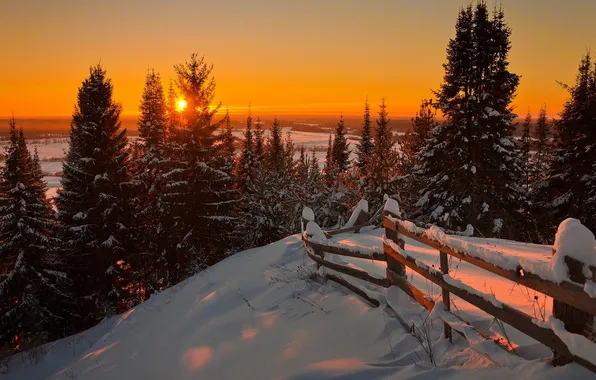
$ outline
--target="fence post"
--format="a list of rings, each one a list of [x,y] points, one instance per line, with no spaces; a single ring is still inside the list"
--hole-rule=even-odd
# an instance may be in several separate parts
[[[361,210],[354,224],[356,226],[366,223],[369,219],[369,215],[367,211]],[[358,229],[355,229],[355,233],[359,233],[360,232],[360,228],[356,228]]]
[[[392,256],[385,254],[387,265],[387,269],[391,270],[401,277],[405,278],[406,276],[405,266],[397,261]],[[401,219],[401,214],[399,210],[399,207],[396,201],[392,199],[387,199],[384,207],[383,216],[390,216],[393,218]],[[405,241],[399,237],[399,235],[397,232],[385,227],[385,237],[390,240],[396,243],[401,249],[405,249]]]
[[[584,270],[584,263],[566,254],[567,241],[572,239],[571,246],[577,246],[576,242],[580,240],[593,241],[595,236],[577,220],[573,219],[567,219],[560,224],[555,240],[553,248],[553,256],[559,255],[562,257],[553,258],[558,265],[566,265],[570,280],[580,284],[585,284],[587,279],[596,279],[596,274],[593,269],[588,267]],[[595,317],[589,313],[583,311],[567,304],[561,300],[553,299],[553,306],[552,315],[563,322],[567,331],[582,335],[593,341],[595,340],[594,327]],[[570,359],[554,351],[553,366],[562,365],[570,363]],[[571,228],[574,230],[572,234],[564,234]],[[587,248],[593,248],[594,244],[589,244],[592,246]],[[591,276],[585,277],[589,272]]]
[[[446,253],[440,251],[440,269],[443,274],[448,274],[449,272],[448,258]],[[442,288],[442,300],[445,305],[447,310],[450,311],[450,293],[446,290]],[[444,323],[444,334],[445,338],[452,342],[452,334],[451,327],[446,323]]]

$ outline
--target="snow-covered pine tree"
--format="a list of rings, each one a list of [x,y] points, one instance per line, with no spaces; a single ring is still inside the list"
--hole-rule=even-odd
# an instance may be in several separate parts
[[[550,132],[550,124],[548,120],[545,107],[542,107],[534,129],[535,149],[535,153],[531,159],[532,177],[533,181],[544,181],[548,175],[548,168],[550,160],[551,151]]]
[[[365,180],[366,186],[363,192],[363,198],[367,199],[369,206],[369,210],[376,210],[382,206],[385,194],[391,197],[398,197],[398,192],[396,178],[398,166],[398,153],[395,148],[396,140],[392,132],[386,106],[385,99],[383,98],[380,105],[374,133],[373,150],[372,154],[373,159],[369,163],[367,171],[367,176]]]
[[[262,161],[264,153],[264,134],[263,123],[258,116],[255,123],[254,140],[254,157],[256,164]]]
[[[348,170],[350,166],[349,157],[349,144],[346,137],[346,130],[343,118],[343,116],[341,116],[335,130],[332,148],[332,162],[334,162],[337,169],[340,174]]]
[[[235,149],[235,142],[236,138],[234,137],[229,112],[227,109],[224,119],[224,127],[221,131],[218,137],[219,146],[221,155],[223,160],[223,170],[231,176],[235,175],[234,171],[235,171],[236,162]]]
[[[255,152],[254,147],[254,141],[252,129],[252,117],[249,115],[246,120],[246,125],[242,142],[242,149],[238,161],[236,173],[237,187],[241,192],[245,192],[250,185],[250,183],[254,178],[254,173],[256,169],[254,156]]]
[[[569,92],[570,97],[564,106],[559,119],[555,124],[555,132],[557,136],[555,143],[548,181],[541,187],[548,193],[547,200],[544,206],[545,210],[549,210],[547,218],[541,220],[542,230],[547,237],[552,237],[560,220],[570,217],[577,218],[587,227],[591,230],[596,230],[596,185],[594,164],[596,160],[596,125],[594,121],[596,117],[596,67],[589,52],[581,60],[574,86],[564,86]]]
[[[204,58],[193,53],[187,62],[175,66],[177,77],[177,88],[187,105],[180,113],[181,135],[180,149],[176,162],[165,176],[172,180],[164,194],[164,204],[172,224],[168,233],[177,242],[174,250],[167,252],[171,281],[175,283],[184,279],[189,275],[215,263],[226,256],[232,235],[231,226],[235,220],[233,206],[236,202],[232,178],[223,170],[215,132],[224,120],[214,123],[214,116],[218,111],[220,105],[212,106],[215,93],[215,81],[212,75],[213,66],[206,64]]]
[[[168,157],[165,144],[167,136],[167,111],[163,88],[159,74],[152,70],[147,73],[140,108],[140,115],[138,123],[139,138],[136,145],[138,158],[131,163],[135,187],[134,210],[133,218],[134,224],[134,232],[130,237],[135,240],[135,254],[131,256],[130,262],[135,284],[135,296],[139,301],[143,301],[156,291],[162,290],[167,284],[167,270],[164,254],[167,249],[168,236],[164,235],[165,225],[169,223],[164,218],[162,196],[167,184],[164,174],[168,169]]]
[[[304,185],[308,182],[309,161],[309,157],[307,157],[306,149],[304,145],[300,145],[299,152],[299,158],[297,162],[296,169],[296,178],[300,185]]]
[[[529,189],[530,183],[531,161],[530,163],[531,156],[532,140],[531,136],[532,118],[532,114],[528,111],[522,126],[521,151],[521,155],[523,164],[524,172],[523,176],[524,182],[526,189]]]
[[[55,248],[60,246],[60,242],[56,237],[54,213],[45,194],[46,189],[37,152],[30,157],[22,129],[17,133],[14,117],[10,122],[10,137],[6,152],[5,164],[1,171],[0,186],[0,346],[13,351],[27,350],[38,344],[60,337],[69,332],[66,321],[68,313],[64,310],[70,297],[65,293],[67,280]]]
[[[113,85],[101,65],[90,67],[90,76],[83,81],[78,93],[78,100],[71,123],[69,148],[63,166],[62,189],[58,190],[57,207],[65,243],[65,253],[70,259],[69,265],[72,269],[71,278],[74,282],[73,289],[79,302],[77,312],[81,317],[82,327],[90,327],[105,317],[126,310],[130,305],[130,288],[131,282],[129,268],[132,241],[130,228],[132,209],[126,130],[121,128],[119,118],[122,107],[112,100]]]
[[[281,126],[278,120],[274,119],[266,144],[264,158],[264,165],[269,170],[276,173],[281,173],[285,171],[286,162],[285,157],[285,152]]]
[[[370,112],[370,106],[367,97],[365,104],[363,119],[363,124],[361,132],[360,140],[356,147],[357,160],[356,165],[362,177],[366,176],[366,169],[371,158],[373,148],[371,123]]]
[[[446,120],[433,129],[425,147],[418,156],[419,161],[416,173],[428,184],[422,191],[416,206],[421,207],[427,221],[451,229],[464,230],[469,223],[484,236],[521,237],[527,221],[521,211],[526,207],[525,192],[523,188],[523,166],[519,147],[512,135],[515,127],[513,121],[516,116],[512,111],[511,103],[519,82],[519,76],[509,71],[510,28],[505,24],[503,10],[495,9],[491,18],[486,5],[483,1],[460,10],[456,26],[456,36],[449,41],[443,85],[436,93],[438,106]]]
[[[336,166],[334,162],[333,151],[333,143],[332,136],[330,133],[323,171],[323,181],[326,186],[332,186],[336,181],[337,177],[337,173]]]

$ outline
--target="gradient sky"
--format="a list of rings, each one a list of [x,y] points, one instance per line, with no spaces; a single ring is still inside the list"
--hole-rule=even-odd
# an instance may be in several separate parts
[[[173,64],[185,61],[192,52],[197,52],[213,63],[217,86],[217,99],[230,106],[232,112],[245,113],[249,102],[255,115],[360,113],[365,95],[375,104],[385,95],[392,116],[413,116],[423,98],[428,98],[441,82],[447,42],[454,33],[454,25],[462,0],[145,0],[1,0],[0,5],[0,55],[0,116],[59,116],[72,114],[78,87],[88,73],[89,66],[101,61],[114,83],[116,100],[122,103],[124,114],[136,114],[147,68],[156,68],[166,83],[173,74]],[[554,81],[572,82],[580,59],[590,46],[596,49],[596,0],[502,0],[507,20],[512,29],[511,69],[522,76],[516,103],[518,114],[525,114],[529,106],[535,113],[542,104],[546,104],[550,114],[557,114],[567,95]],[[499,3],[488,0],[489,7]]]

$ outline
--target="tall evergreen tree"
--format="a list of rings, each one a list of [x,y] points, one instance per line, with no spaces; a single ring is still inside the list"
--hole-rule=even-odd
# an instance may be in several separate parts
[[[548,194],[545,208],[550,211],[542,223],[544,233],[551,238],[559,222],[568,217],[577,218],[591,230],[596,230],[596,213],[596,187],[594,162],[596,162],[596,125],[594,121],[596,117],[596,66],[592,61],[592,56],[588,52],[581,61],[574,86],[564,86],[569,92],[570,97],[564,106],[559,119],[555,124],[556,139],[554,149],[554,158],[551,164],[549,177],[543,187]]]
[[[366,100],[363,119],[363,123],[360,140],[356,147],[357,159],[357,167],[361,175],[361,176],[365,176],[367,167],[372,155],[373,146],[372,137],[372,131],[370,113],[370,106],[367,98]]]
[[[217,143],[218,137],[215,132],[224,120],[213,122],[220,105],[212,106],[215,93],[215,80],[211,74],[213,66],[206,63],[203,57],[193,54],[187,62],[175,66],[178,90],[187,103],[186,108],[180,112],[182,138],[179,151],[166,176],[174,180],[164,194],[165,211],[170,221],[167,232],[177,244],[166,254],[171,282],[175,283],[195,272],[213,264],[226,256],[231,237],[230,227],[235,219],[232,205],[236,202],[234,198],[233,179],[224,170]]]
[[[526,220],[521,212],[526,206],[525,193],[522,185],[523,167],[519,148],[512,136],[515,126],[511,104],[519,82],[519,76],[509,71],[510,28],[505,24],[503,10],[495,9],[491,18],[484,1],[460,10],[456,26],[456,36],[449,41],[443,85],[436,93],[439,108],[445,117],[445,121],[433,129],[425,146],[418,156],[420,164],[416,174],[422,177],[426,184],[417,203],[422,209],[427,221],[452,229],[465,229],[467,224],[472,224],[484,236],[518,236]]]
[[[254,149],[254,141],[252,127],[252,118],[249,114],[247,118],[243,141],[242,142],[242,148],[238,162],[236,174],[239,190],[244,191],[250,186],[250,182],[254,179],[255,164]]]
[[[521,153],[524,171],[523,178],[527,190],[530,184],[531,161],[530,163],[531,155],[532,141],[531,137],[532,117],[531,113],[529,111],[526,116],[522,126]]]
[[[332,136],[330,133],[326,154],[323,172],[323,182],[328,186],[332,186],[336,180],[337,175],[336,172],[336,166],[334,162],[333,149],[333,143]]]
[[[135,210],[134,217],[134,235],[136,252],[131,258],[131,268],[133,272],[138,300],[145,300],[154,292],[162,289],[167,284],[166,273],[166,265],[164,256],[167,249],[168,236],[164,235],[165,227],[168,221],[163,218],[163,202],[162,195],[167,185],[167,181],[164,175],[168,168],[168,158],[165,144],[167,133],[167,122],[168,112],[160,77],[155,71],[151,70],[147,74],[140,107],[141,112],[138,123],[139,139],[137,149],[138,159],[133,162],[132,167],[134,182],[136,187],[134,203]]]
[[[68,297],[64,290],[66,278],[55,249],[61,243],[55,236],[55,226],[54,213],[45,194],[46,187],[37,152],[32,158],[29,154],[22,130],[17,133],[15,120],[11,118],[9,144],[6,149],[6,158],[0,180],[0,345],[14,351],[26,350],[36,345],[61,336],[65,331],[67,313],[64,310]]]
[[[286,157],[281,126],[278,120],[274,119],[267,142],[265,149],[265,165],[271,172],[281,173],[285,171],[286,161]]]
[[[549,157],[551,152],[550,135],[550,125],[546,113],[546,107],[541,108],[534,132],[535,146],[535,153],[531,162],[532,170],[533,181],[544,181],[548,175]]]
[[[263,159],[265,149],[264,134],[264,130],[262,126],[263,124],[259,117],[255,123],[254,142],[255,162],[261,162]]]
[[[72,278],[79,305],[78,313],[83,319],[83,326],[88,327],[102,319],[126,309],[130,306],[130,273],[128,269],[131,250],[130,228],[132,207],[130,200],[130,176],[128,168],[128,159],[126,130],[120,127],[121,106],[115,103],[112,98],[113,87],[103,68],[98,65],[91,68],[89,77],[84,80],[78,92],[78,100],[71,123],[69,148],[63,166],[62,188],[58,192],[57,205],[66,243],[65,250],[71,261],[70,265],[74,268]]]
[[[343,116],[341,116],[339,121],[335,130],[335,131],[332,149],[332,155],[333,157],[332,162],[334,162],[337,169],[340,173],[349,170],[349,145],[346,136],[346,131],[344,123]]]

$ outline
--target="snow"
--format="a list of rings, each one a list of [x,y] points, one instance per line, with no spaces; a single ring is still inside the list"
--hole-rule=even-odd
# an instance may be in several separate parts
[[[596,344],[585,337],[581,335],[572,333],[566,330],[562,321],[552,316],[548,319],[548,323],[555,334],[565,343],[569,350],[573,355],[577,356],[596,364]]]
[[[592,373],[576,364],[553,368],[541,359],[550,355],[549,351],[506,326],[508,335],[516,344],[516,351],[532,359],[506,362],[495,352],[478,340],[471,339],[472,344],[455,334],[452,344],[442,337],[443,327],[439,320],[429,324],[429,343],[436,359],[436,365],[432,365],[427,355],[408,330],[412,325],[419,327],[429,314],[396,287],[384,289],[350,277],[348,281],[382,303],[377,309],[335,282],[312,278],[316,266],[305,254],[299,234],[266,246],[238,253],[177,285],[153,296],[146,302],[120,315],[115,316],[84,332],[43,346],[44,354],[37,363],[29,362],[27,354],[13,356],[8,363],[8,373],[3,377],[12,380],[41,379],[212,379],[256,378],[318,379],[335,378],[371,379],[385,378],[426,380],[437,379],[470,380],[474,379],[521,378],[528,380],[594,378]],[[359,233],[342,234],[332,237],[337,244],[381,245],[383,229],[368,228]],[[496,329],[491,318],[473,313],[469,305],[452,296],[452,307],[467,320],[488,329]],[[330,259],[381,276],[385,273],[385,263],[330,255]],[[436,251],[406,238],[407,254],[431,265],[439,258]],[[497,288],[500,280],[462,262],[456,272]],[[520,297],[520,292],[506,284],[501,290],[504,302],[511,304]],[[412,278],[413,283],[436,300],[436,290],[418,278]],[[405,322],[407,329],[393,316],[393,308]],[[438,305],[433,317],[440,313]]]
[[[365,199],[361,199],[358,203],[356,207],[354,209],[348,221],[345,225],[344,228],[349,228],[355,226],[355,224],[361,212],[363,211],[367,213],[369,212],[368,203]]]
[[[303,211],[302,212],[302,218],[307,221],[314,221],[315,219],[314,213],[312,209],[308,207],[304,207]]]
[[[556,234],[553,249],[555,253],[553,261],[553,269],[557,282],[565,281],[570,277],[563,257],[570,257],[590,266],[596,266],[596,240],[593,233],[578,220],[571,218],[567,218],[559,226]]]
[[[322,229],[320,228],[318,224],[313,221],[309,221],[307,224],[305,233],[308,237],[308,240],[315,242],[322,242],[326,240],[326,236]]]
[[[387,211],[393,215],[398,216],[396,217],[401,217],[400,207],[399,206],[398,202],[394,199],[389,198],[385,201],[384,210],[385,211]]]

